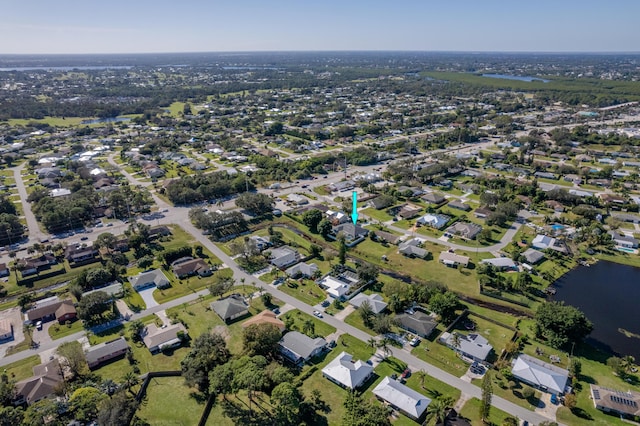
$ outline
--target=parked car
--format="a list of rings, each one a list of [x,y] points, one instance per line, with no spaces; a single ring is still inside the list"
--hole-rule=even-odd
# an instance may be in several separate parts
[[[36,324],[36,329],[38,330],[42,330],[43,328],[42,321],[38,321]]]
[[[556,394],[551,394],[550,401],[552,404],[557,405],[558,403],[558,399]]]
[[[313,315],[319,318],[323,318],[323,315],[318,311],[314,310],[313,313]]]
[[[321,305],[321,306],[325,308],[329,306],[330,306],[330,302],[327,300],[326,300],[322,302]]]
[[[407,368],[408,369],[405,369],[401,375],[401,376],[403,379],[407,379],[411,374],[411,370]]]
[[[419,345],[421,340],[418,337],[414,337],[410,342],[409,344],[413,347],[415,347]]]

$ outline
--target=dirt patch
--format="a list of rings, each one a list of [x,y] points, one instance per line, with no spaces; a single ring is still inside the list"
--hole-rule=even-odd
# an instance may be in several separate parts
[[[231,336],[229,330],[226,326],[221,325],[217,325],[212,329],[212,333],[219,334],[222,338],[223,336],[224,340],[228,342]]]

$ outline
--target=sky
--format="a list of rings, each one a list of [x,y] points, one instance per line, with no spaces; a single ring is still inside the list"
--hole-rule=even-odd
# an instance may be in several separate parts
[[[640,27],[637,22],[640,11],[640,1],[636,0],[483,0],[236,0],[92,0],[3,0],[0,10],[0,54],[112,53],[176,52],[377,50],[392,51],[631,52],[640,51]]]

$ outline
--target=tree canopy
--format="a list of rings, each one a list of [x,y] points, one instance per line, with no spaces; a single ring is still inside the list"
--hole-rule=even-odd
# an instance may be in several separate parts
[[[558,348],[565,346],[572,343],[577,343],[581,341],[592,331],[593,325],[580,310],[572,306],[566,305],[562,302],[555,301],[541,304],[537,310],[535,316],[536,323],[535,330],[537,336],[546,338],[551,346]]]

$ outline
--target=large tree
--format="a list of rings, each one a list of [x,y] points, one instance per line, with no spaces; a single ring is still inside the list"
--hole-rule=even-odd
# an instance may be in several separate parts
[[[218,334],[212,333],[204,333],[194,340],[190,353],[181,361],[181,367],[186,384],[190,386],[197,386],[201,392],[208,393],[209,389],[209,373],[215,366],[226,363],[230,357],[230,353],[226,345],[225,339]]]
[[[432,310],[441,317],[442,321],[446,323],[450,321],[455,315],[455,311],[459,303],[458,296],[454,293],[450,291],[447,291],[443,293],[435,293],[430,299],[429,303]]]
[[[487,423],[488,422],[491,406],[493,391],[491,379],[491,373],[487,372],[484,376],[482,381],[481,390],[482,391],[481,398],[481,403],[479,409],[479,415],[483,422]]]
[[[245,353],[251,356],[257,355],[272,356],[278,352],[278,344],[281,338],[282,334],[280,330],[276,325],[268,323],[263,323],[261,324],[253,324],[243,330],[243,345]]]
[[[105,311],[111,308],[113,300],[108,294],[102,291],[97,291],[83,297],[78,304],[78,317],[84,320],[91,321],[95,321],[99,319]]]
[[[136,400],[130,397],[124,392],[118,392],[111,397],[111,398],[103,400],[98,406],[97,420],[99,425],[124,425],[129,423],[137,407]]]
[[[262,215],[268,213],[270,213],[275,205],[275,201],[268,195],[261,193],[255,193],[245,192],[236,197],[235,205],[256,215]]]
[[[278,385],[272,390],[271,397],[271,403],[275,408],[276,422],[280,425],[299,425],[299,409],[302,401],[302,397],[297,387],[285,382]]]
[[[95,419],[98,414],[98,405],[109,397],[94,387],[81,387],[74,391],[69,400],[69,406],[73,413],[75,419],[84,422],[89,422]]]
[[[88,372],[88,368],[84,351],[83,352],[82,345],[77,341],[72,341],[61,344],[56,351],[63,359],[62,364],[67,366],[74,376],[82,375]]]
[[[323,215],[321,211],[317,209],[311,209],[302,214],[302,219],[303,223],[307,226],[312,233],[318,233],[318,224],[323,220]]]
[[[536,322],[535,331],[537,336],[546,338],[551,346],[558,348],[582,341],[593,329],[593,325],[580,310],[572,306],[566,305],[562,302],[555,301],[541,304],[536,312],[535,318]]]

